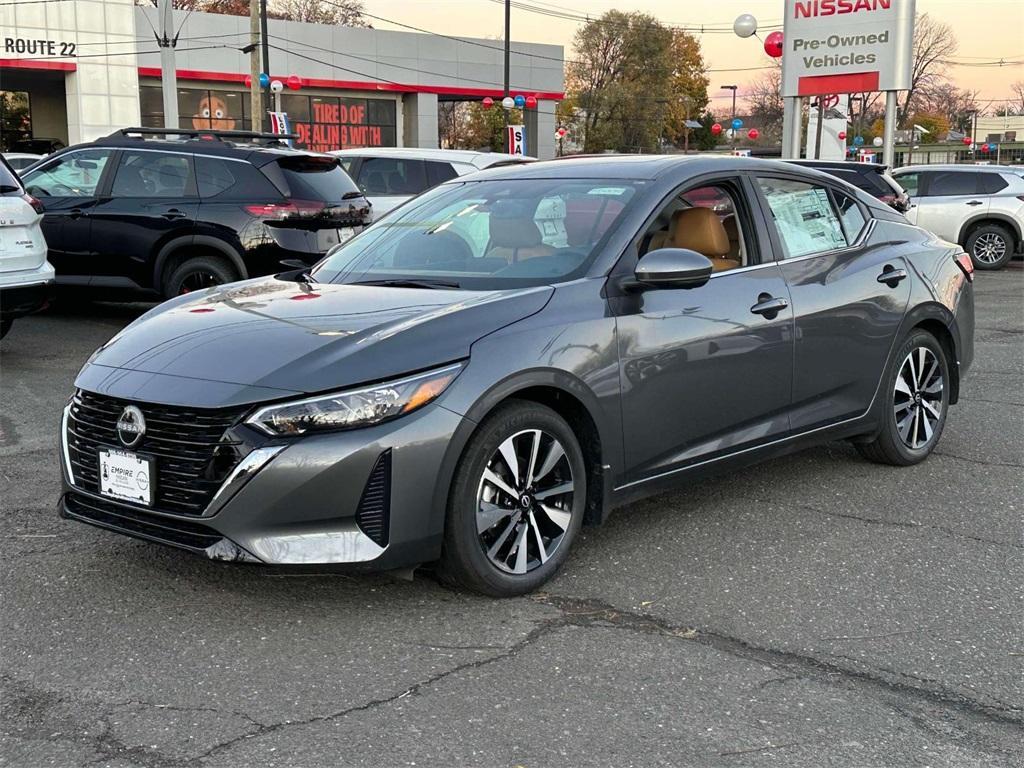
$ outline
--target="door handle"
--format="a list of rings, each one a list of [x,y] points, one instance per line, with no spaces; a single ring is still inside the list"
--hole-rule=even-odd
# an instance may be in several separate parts
[[[787,299],[779,297],[773,297],[769,294],[763,293],[758,296],[758,302],[750,308],[751,313],[762,315],[768,319],[774,319],[779,313],[790,305]]]
[[[71,219],[76,219],[88,216],[88,214],[80,208],[72,208],[68,213],[68,217]]]
[[[185,213],[177,209],[172,208],[161,214],[162,217],[168,220],[174,220],[183,218],[187,217]]]
[[[877,282],[887,284],[890,288],[895,288],[900,282],[908,277],[906,270],[894,268],[887,264],[883,269],[882,273],[878,275]]]
[[[977,206],[985,204],[981,201],[975,200],[973,200],[968,202],[967,201],[966,205],[971,206]]]

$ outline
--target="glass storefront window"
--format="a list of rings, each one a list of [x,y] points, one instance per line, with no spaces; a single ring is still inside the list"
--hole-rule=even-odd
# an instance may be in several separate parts
[[[32,133],[30,98],[28,92],[14,91],[0,91],[0,149],[6,150],[16,141],[31,138]]]

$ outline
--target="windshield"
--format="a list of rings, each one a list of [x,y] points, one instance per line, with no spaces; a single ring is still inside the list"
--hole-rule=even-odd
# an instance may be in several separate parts
[[[487,290],[546,284],[580,277],[637,192],[638,182],[579,179],[504,179],[444,185],[394,211],[353,240],[334,251],[314,269],[313,275],[319,282],[435,281],[446,286]]]

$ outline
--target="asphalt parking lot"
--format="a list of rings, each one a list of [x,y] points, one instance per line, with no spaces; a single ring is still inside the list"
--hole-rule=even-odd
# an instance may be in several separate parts
[[[13,766],[426,766],[1024,766],[1024,273],[1019,261],[1003,272],[978,275],[977,359],[934,457],[912,469],[867,465],[845,443],[805,452],[621,509],[602,528],[586,530],[566,568],[542,594],[501,602],[448,591],[426,574],[409,583],[384,576],[285,573],[251,566],[217,564],[58,519],[57,420],[78,368],[94,349],[145,308],[141,305],[70,304],[18,322],[0,351],[0,487],[2,491],[2,764]]]

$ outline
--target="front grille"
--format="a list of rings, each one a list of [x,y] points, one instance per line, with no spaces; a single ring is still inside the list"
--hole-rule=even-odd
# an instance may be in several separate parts
[[[103,448],[123,449],[116,432],[116,423],[126,405],[134,404],[142,411],[146,424],[146,431],[141,443],[130,450],[156,459],[155,507],[170,513],[200,516],[224,480],[241,458],[234,442],[224,436],[228,428],[238,422],[248,408],[200,409],[140,403],[98,395],[79,390],[73,399],[69,414],[67,441],[75,484],[84,490],[99,493],[98,466],[98,449]]]
[[[71,492],[64,497],[64,512],[69,517],[128,535],[139,537],[196,551],[202,551],[215,544],[223,538],[218,532],[204,525],[150,514],[126,505],[116,504]]]
[[[372,540],[382,547],[387,546],[389,535],[390,480],[391,451],[387,451],[378,458],[366,484],[356,512],[356,521],[361,530]]]

